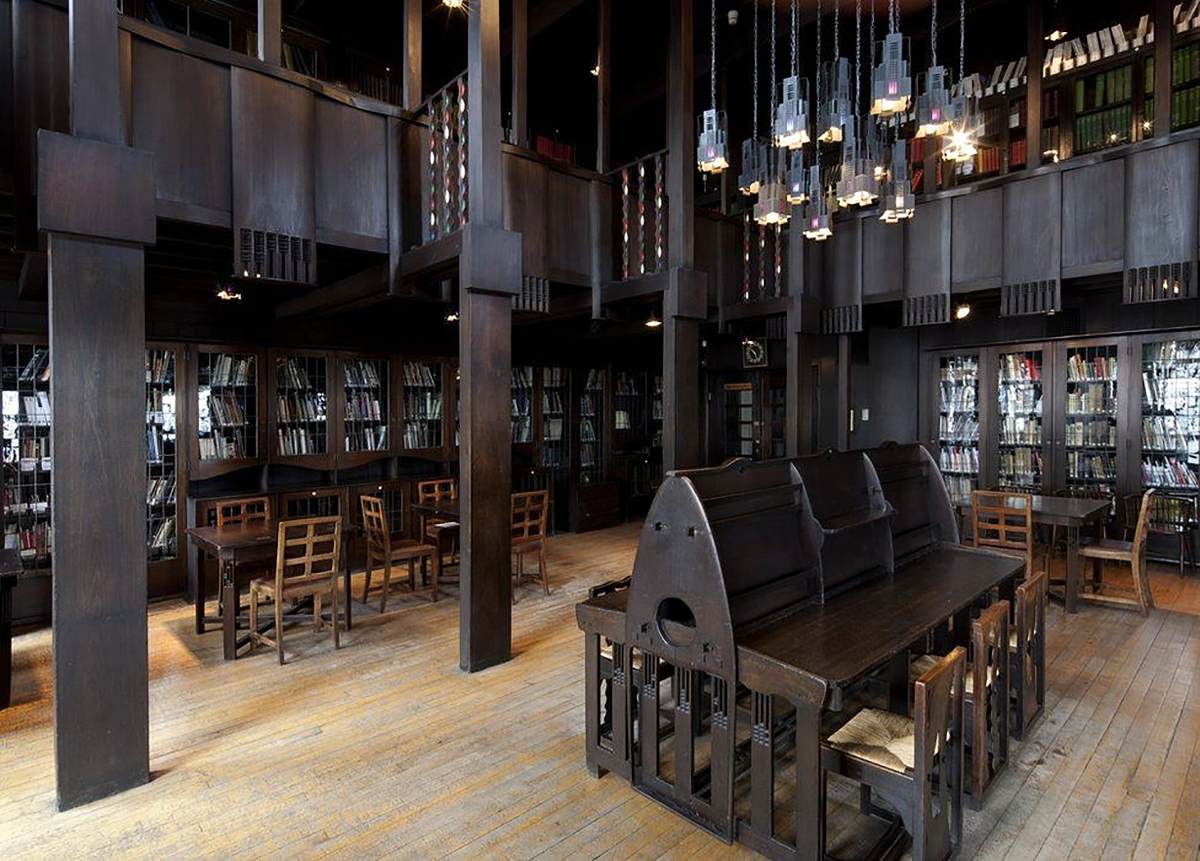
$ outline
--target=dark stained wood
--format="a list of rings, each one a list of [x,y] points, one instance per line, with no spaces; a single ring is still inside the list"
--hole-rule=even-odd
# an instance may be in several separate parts
[[[73,134],[111,144],[123,144],[125,139],[122,119],[118,57],[118,37],[113,8],[107,3],[72,2],[70,8],[70,90],[71,122]]]
[[[511,143],[523,147],[528,145],[528,0],[512,0],[511,53]]]
[[[904,270],[904,226],[886,224],[878,219],[868,217],[863,222],[862,291],[864,303],[896,300],[902,297]]]
[[[1062,172],[1062,273],[1064,277],[1086,276],[1110,272],[1119,272],[1124,268],[1126,207],[1125,200],[1125,159],[1107,161]]]
[[[282,0],[258,0],[257,5],[258,22],[257,31],[257,50],[258,58],[265,63],[277,66],[281,65],[282,49]]]
[[[916,217],[905,225],[904,270],[904,297],[906,301],[923,297],[941,297],[948,320],[951,271],[951,201],[945,197],[921,205]]]
[[[299,296],[280,302],[274,310],[277,319],[313,314],[339,312],[387,300],[387,264],[379,264],[332,284],[312,290]]]
[[[230,148],[230,72],[228,68],[204,61],[139,38],[132,38],[131,121],[131,146],[155,153],[156,198],[230,212],[231,207],[232,168]],[[181,92],[189,92],[189,99],[180,99]]]
[[[1027,0],[1025,5],[1027,18],[1026,45],[1026,167],[1031,169],[1040,166],[1042,158],[1042,76],[1045,48],[1043,29],[1043,0]]]
[[[1062,189],[1060,172],[1045,175],[1008,184],[1004,187],[1003,232],[1004,244],[1003,267],[1003,284],[1010,285],[1038,281],[1059,279],[1061,271],[1062,217]]]
[[[998,229],[1004,218],[1004,190],[992,189],[952,198],[952,254],[951,277],[954,293],[993,288],[1000,286],[1003,273],[1003,232]]]
[[[1172,92],[1172,51],[1175,37],[1174,8],[1177,4],[1170,0],[1153,0],[1152,16],[1155,38],[1153,50],[1155,63],[1154,93],[1167,95]],[[1156,135],[1163,136],[1169,134],[1172,129],[1172,110],[1168,99],[1155,97],[1154,114],[1154,131]],[[1159,102],[1165,102],[1160,108]]]
[[[596,170],[601,173],[606,173],[609,168],[611,137],[611,109],[612,87],[610,67],[612,62],[612,0],[598,0],[597,7],[598,20],[597,27],[597,61],[599,73],[597,80],[597,113]]]
[[[667,130],[668,149],[667,164],[667,194],[669,205],[667,256],[670,267],[692,267],[694,263],[694,143],[694,93],[693,0],[670,0],[670,28],[668,49]]]
[[[0,710],[8,707],[11,702],[12,652],[12,623],[13,613],[12,592],[17,583],[22,568],[19,551],[15,549],[2,549],[0,553]]]
[[[404,4],[404,62],[402,71],[403,83],[403,99],[404,107],[412,112],[424,101],[422,72],[423,50],[423,0],[401,0]]]
[[[1125,268],[1131,268],[1194,260],[1197,249],[1197,199],[1199,194],[1200,146],[1195,139],[1131,153],[1126,159]],[[1156,99],[1156,129],[1160,126]]]
[[[315,222],[317,230],[387,240],[389,235],[389,194],[388,119],[323,99],[317,99],[315,114],[316,135],[315,156]]]
[[[502,225],[503,188],[500,140],[501,124],[499,10],[498,0],[478,0],[472,6],[468,21],[468,94],[468,154],[469,218],[474,224]]]

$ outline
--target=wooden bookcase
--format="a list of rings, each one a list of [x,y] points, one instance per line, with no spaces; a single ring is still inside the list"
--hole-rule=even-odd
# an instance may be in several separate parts
[[[395,357],[382,354],[340,354],[335,362],[334,381],[337,422],[337,468],[354,467],[393,456],[398,450],[397,416],[398,397],[397,374],[400,363]]]
[[[337,442],[338,414],[342,399],[333,389],[333,356],[327,352],[274,350],[268,356],[270,395],[268,402],[268,421],[267,432],[271,462],[315,469],[332,469]]]
[[[268,391],[273,391],[273,380],[262,375],[267,366],[265,353],[254,347],[202,344],[191,347],[187,364],[189,384],[186,392],[196,410],[190,433],[189,453],[190,477],[194,480],[209,478],[265,463],[268,450],[266,427]]]
[[[399,382],[402,408],[400,415],[402,423],[399,453],[404,456],[441,461],[447,460],[446,453],[453,441],[453,425],[449,417],[448,404],[453,404],[457,387],[453,386],[449,362],[443,358],[423,358],[401,357]]]
[[[187,484],[188,462],[184,441],[190,439],[186,432],[191,425],[189,417],[190,402],[186,395],[186,351],[182,345],[148,342],[146,348],[146,431],[147,445],[146,486],[147,571],[150,598],[178,594],[185,586],[186,530],[185,500]]]

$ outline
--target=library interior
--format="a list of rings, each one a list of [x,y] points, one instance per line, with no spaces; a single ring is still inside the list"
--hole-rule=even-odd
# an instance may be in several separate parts
[[[0,857],[563,858],[1200,858],[1200,0],[0,0]]]

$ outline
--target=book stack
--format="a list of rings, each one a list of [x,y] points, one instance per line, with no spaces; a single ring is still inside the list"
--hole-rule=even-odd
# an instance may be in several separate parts
[[[511,411],[511,438],[513,443],[522,444],[532,442],[533,369],[526,366],[512,368],[511,391],[512,400]]]
[[[209,377],[209,384],[213,387],[236,386],[249,386],[254,384],[255,364],[255,357],[251,355],[237,355],[221,353],[212,358]]]
[[[175,478],[172,472],[165,475],[147,479],[147,506],[154,507],[172,504],[175,502]]]

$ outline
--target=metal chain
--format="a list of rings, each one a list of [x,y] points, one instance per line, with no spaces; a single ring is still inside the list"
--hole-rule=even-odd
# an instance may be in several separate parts
[[[870,0],[870,28],[869,32],[870,50],[870,67],[873,73],[875,62],[875,51],[876,47],[875,28],[875,0]]]
[[[860,108],[861,54],[861,18],[862,4],[861,0],[856,0],[856,6],[855,13],[856,17],[855,32],[854,75],[854,116],[857,122]]]
[[[753,5],[753,39],[752,88],[753,136],[757,138],[759,133],[759,17],[758,4],[756,1]]]
[[[931,31],[930,42],[931,66],[937,66],[937,25],[938,13],[937,0],[932,0],[931,5]]]
[[[833,38],[834,41],[832,57],[835,62],[840,56],[840,32],[839,28],[840,10],[840,0],[833,0],[834,10],[834,15]]]
[[[717,32],[716,0],[712,0],[711,7],[711,50],[710,90],[712,107],[714,111],[717,106],[716,92],[717,90],[716,71],[717,67],[716,48]]]
[[[791,76],[799,78],[798,38],[798,23],[797,0],[791,0]]]
[[[965,0],[960,0],[960,55],[959,78],[960,82],[964,81],[965,73],[965,19],[966,9]]]
[[[896,0],[889,0],[889,34],[895,34],[897,27],[897,23]]]
[[[777,92],[776,69],[776,0],[772,0],[771,7],[770,61],[771,71],[771,98],[770,103],[772,110],[771,116],[774,117],[774,110],[776,106]]]
[[[822,85],[823,81],[822,66],[822,59],[823,55],[822,46],[822,17],[821,0],[817,0],[816,7],[817,20],[816,59],[816,79],[815,96],[818,104],[820,104],[824,97]]]

